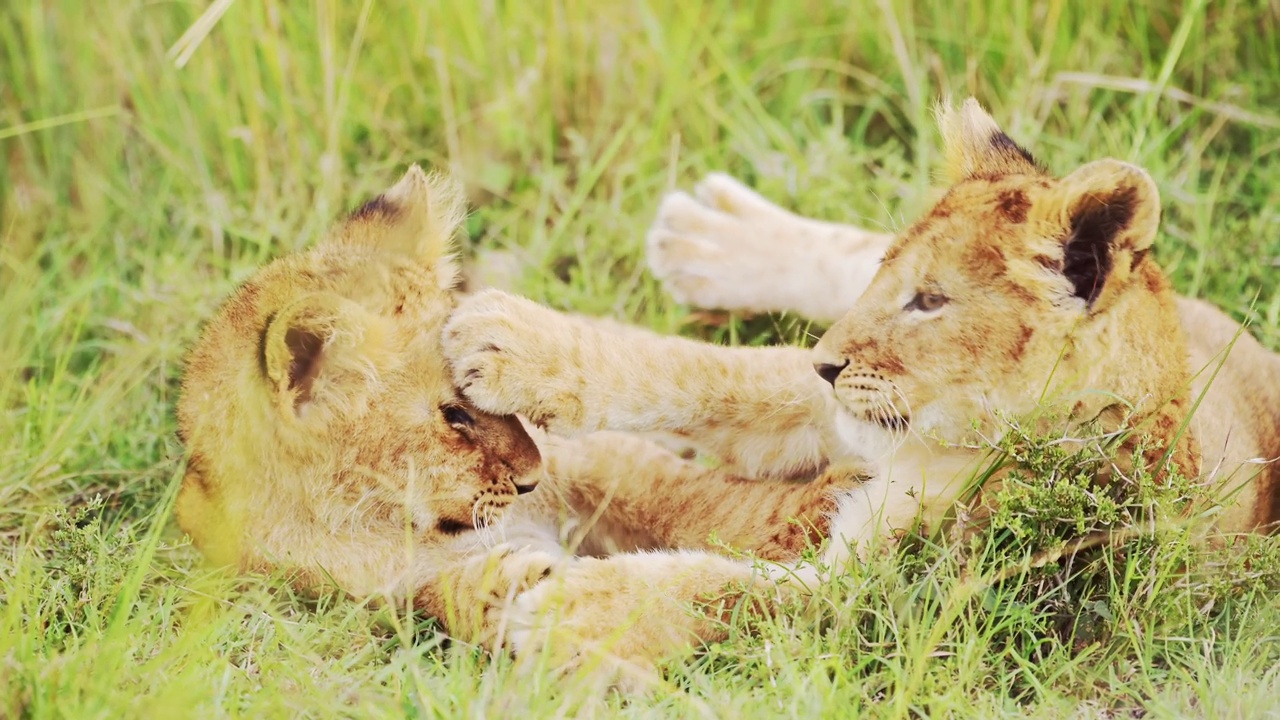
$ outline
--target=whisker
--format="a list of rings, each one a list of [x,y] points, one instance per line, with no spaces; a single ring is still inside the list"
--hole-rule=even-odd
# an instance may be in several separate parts
[[[484,533],[491,548],[505,540],[505,527],[501,520],[501,509],[490,502],[483,503],[483,517]]]
[[[918,440],[923,441],[924,439],[916,427],[913,421],[913,412],[909,400],[906,395],[898,385],[891,381],[887,381],[888,386],[897,397],[901,399],[905,412],[898,413],[899,417],[906,418],[905,431],[903,434],[903,443],[909,437],[913,436]]]
[[[487,549],[491,549],[493,546],[492,538],[488,530],[488,523],[487,518],[482,515],[483,508],[482,504],[482,500],[477,500],[472,507],[472,524],[482,545]]]
[[[908,438],[910,431],[910,423],[904,423],[895,408],[884,394],[877,394],[875,412],[877,413],[880,425],[886,429],[894,438],[893,450],[896,451],[901,448]]]
[[[507,523],[503,522],[501,512],[498,508],[494,508],[493,512],[494,516],[490,524],[490,528],[495,532],[498,541],[501,543],[507,542]]]

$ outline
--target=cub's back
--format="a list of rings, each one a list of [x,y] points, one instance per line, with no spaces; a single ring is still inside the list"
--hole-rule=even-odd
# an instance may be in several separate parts
[[[1192,430],[1198,437],[1203,455],[1202,469],[1207,473],[1219,473],[1218,480],[1228,487],[1245,482],[1252,473],[1259,472],[1255,498],[1238,498],[1241,502],[1231,509],[1221,525],[1225,530],[1248,530],[1280,519],[1280,357],[1265,348],[1237,323],[1215,307],[1199,300],[1178,298],[1178,311],[1186,337],[1192,381],[1192,399],[1203,397],[1191,421]],[[1224,363],[1221,354],[1229,345],[1231,350]],[[1247,463],[1233,476],[1230,471],[1241,463]],[[1270,462],[1248,462],[1257,459]]]

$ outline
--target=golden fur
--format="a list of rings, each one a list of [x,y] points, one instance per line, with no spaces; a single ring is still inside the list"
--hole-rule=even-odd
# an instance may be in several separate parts
[[[178,418],[191,460],[179,503],[179,522],[214,561],[253,570],[285,569],[302,588],[332,582],[355,597],[406,600],[439,617],[452,634],[570,665],[590,656],[611,673],[647,676],[655,659],[725,634],[720,618],[758,578],[749,562],[726,558],[711,538],[784,564],[826,537],[825,564],[835,567],[906,526],[938,521],[984,457],[967,445],[975,421],[989,439],[1001,431],[1000,417],[1065,417],[1067,423],[1133,424],[1165,443],[1176,466],[1222,489],[1222,530],[1253,529],[1276,521],[1274,458],[1280,453],[1280,361],[1215,309],[1175,297],[1148,253],[1160,214],[1155,186],[1141,169],[1108,159],[1052,179],[973,102],[941,115],[953,188],[930,213],[896,237],[794,216],[723,175],[710,177],[692,197],[677,192],[665,200],[649,237],[650,264],[674,295],[703,305],[756,310],[796,310],[836,322],[815,349],[720,347],[562,314],[496,290],[456,300],[447,241],[461,209],[454,193],[414,168],[391,190],[354,213],[314,250],[273,262],[238,291],[206,329],[189,360]],[[685,461],[639,435],[669,436],[722,460],[714,470]],[[811,568],[783,566],[776,573],[785,585],[803,587],[819,579]],[[523,428],[514,415],[530,418],[554,434]]]
[[[1149,252],[1160,216],[1158,189],[1143,169],[1115,160],[1101,160],[1054,179],[972,100],[940,113],[951,189],[924,217],[894,237],[794,216],[724,176],[711,176],[692,197],[677,192],[665,200],[649,237],[650,265],[676,297],[708,306],[733,309],[810,311],[821,319],[837,319],[812,352],[796,348],[722,348],[679,338],[616,335],[498,291],[488,291],[464,302],[446,327],[445,349],[465,396],[489,411],[520,413],[566,436],[605,429],[677,435],[747,478],[803,478],[864,462],[869,480],[837,493],[824,560],[831,568],[921,522],[927,526],[940,521],[1011,419],[1024,422],[1056,421],[1058,430],[1099,422],[1104,432],[1132,427],[1134,440],[1145,434],[1161,444],[1145,460],[1168,463],[1208,484],[1224,506],[1216,525],[1223,533],[1272,527],[1277,519],[1277,458],[1280,454],[1280,361],[1224,315],[1196,301],[1177,299]],[[818,579],[812,569],[779,574],[806,585]]]
[[[354,212],[313,249],[271,262],[237,290],[205,328],[187,360],[177,416],[190,459],[177,506],[178,521],[212,562],[251,571],[281,571],[303,591],[332,585],[359,599],[411,603],[440,619],[454,636],[531,655],[550,642],[562,665],[599,653],[607,675],[647,676],[653,659],[724,631],[713,619],[739,596],[732,590],[753,580],[751,567],[710,551],[712,534],[776,560],[790,558],[815,539],[833,488],[856,479],[836,474],[821,482],[767,487],[693,465],[641,438],[603,432],[574,442],[541,436],[542,452],[515,416],[482,412],[456,391],[440,347],[441,329],[455,305],[455,268],[447,250],[462,208],[453,187],[414,168],[395,186]],[[729,496],[752,499],[770,510],[756,518],[754,508],[722,501]],[[592,320],[591,327],[645,334]],[[608,557],[574,560],[573,551]],[[695,602],[711,613],[689,611]]]
[[[453,390],[435,338],[453,306],[454,265],[447,253],[449,238],[462,213],[457,191],[413,168],[402,181],[340,223],[316,249],[275,260],[237,290],[206,328],[187,360],[177,418],[191,457],[176,509],[179,522],[212,561],[256,570],[277,569],[287,572],[298,586],[310,588],[330,581],[357,597],[408,597],[436,584],[439,574],[449,570],[451,583],[479,583],[451,564],[473,546],[476,523],[493,519],[541,477],[539,451],[516,418],[479,412]],[[422,603],[443,614],[444,598],[428,597]],[[528,571],[538,578],[548,565],[545,560]]]

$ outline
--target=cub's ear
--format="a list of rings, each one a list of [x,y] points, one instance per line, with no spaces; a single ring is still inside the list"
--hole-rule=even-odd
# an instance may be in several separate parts
[[[1072,285],[1074,295],[1084,300],[1089,307],[1095,307],[1107,287],[1117,287],[1127,279],[1136,263],[1152,245],[1159,225],[1160,205],[1158,188],[1148,174],[1139,167],[1113,159],[1105,159],[1085,165],[1061,180],[1036,206],[1033,212],[1059,230],[1063,245],[1063,258],[1060,269]]]
[[[1017,174],[1043,175],[1047,172],[1034,157],[1002,131],[995,121],[974,98],[968,98],[958,111],[946,100],[934,110],[943,136],[945,159],[945,178],[950,185],[975,177]]]
[[[369,245],[416,258],[435,267],[442,287],[451,288],[456,284],[458,269],[451,256],[453,235],[465,216],[465,201],[461,186],[447,175],[427,174],[415,163],[396,184],[352,212],[336,231],[338,241],[356,244]]]
[[[301,418],[313,416],[318,412],[341,413],[354,411],[366,399],[387,354],[386,330],[381,321],[356,304],[334,295],[314,294],[303,297],[274,315],[262,335],[260,359],[261,369],[272,390],[273,402],[285,415]]]

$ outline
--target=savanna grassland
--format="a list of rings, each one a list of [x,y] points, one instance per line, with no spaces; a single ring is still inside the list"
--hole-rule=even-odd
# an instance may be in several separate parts
[[[461,251],[507,249],[522,263],[516,289],[552,305],[731,343],[806,342],[819,331],[792,318],[699,316],[671,303],[643,267],[643,235],[662,193],[718,169],[733,172],[781,203],[807,214],[879,228],[900,228],[927,204],[940,153],[929,109],[939,96],[976,94],[1011,133],[1060,173],[1104,155],[1144,165],[1159,184],[1166,215],[1155,253],[1182,293],[1213,299],[1273,349],[1280,345],[1280,11],[1276,0],[1096,3],[1055,0],[879,0],[737,3],[721,0],[496,2],[281,0],[183,2],[11,0],[0,5],[0,717],[530,717],[574,715],[704,717],[1184,717],[1280,717],[1280,544],[1259,538],[1226,550],[1193,547],[1185,522],[1160,522],[1116,545],[1060,559],[1058,539],[1151,516],[1153,497],[1173,502],[1195,488],[1143,486],[1135,507],[1115,507],[1080,479],[1098,458],[1066,457],[1033,437],[1007,449],[1026,472],[997,528],[962,547],[928,542],[857,568],[790,612],[668,668],[665,684],[646,698],[597,697],[572,678],[516,675],[509,661],[444,641],[426,618],[371,610],[339,597],[299,600],[271,578],[233,581],[208,571],[170,517],[184,458],[174,435],[173,407],[184,349],[221,298],[265,260],[312,243],[335,217],[394,180],[409,162],[451,171],[465,181],[473,205]]]

